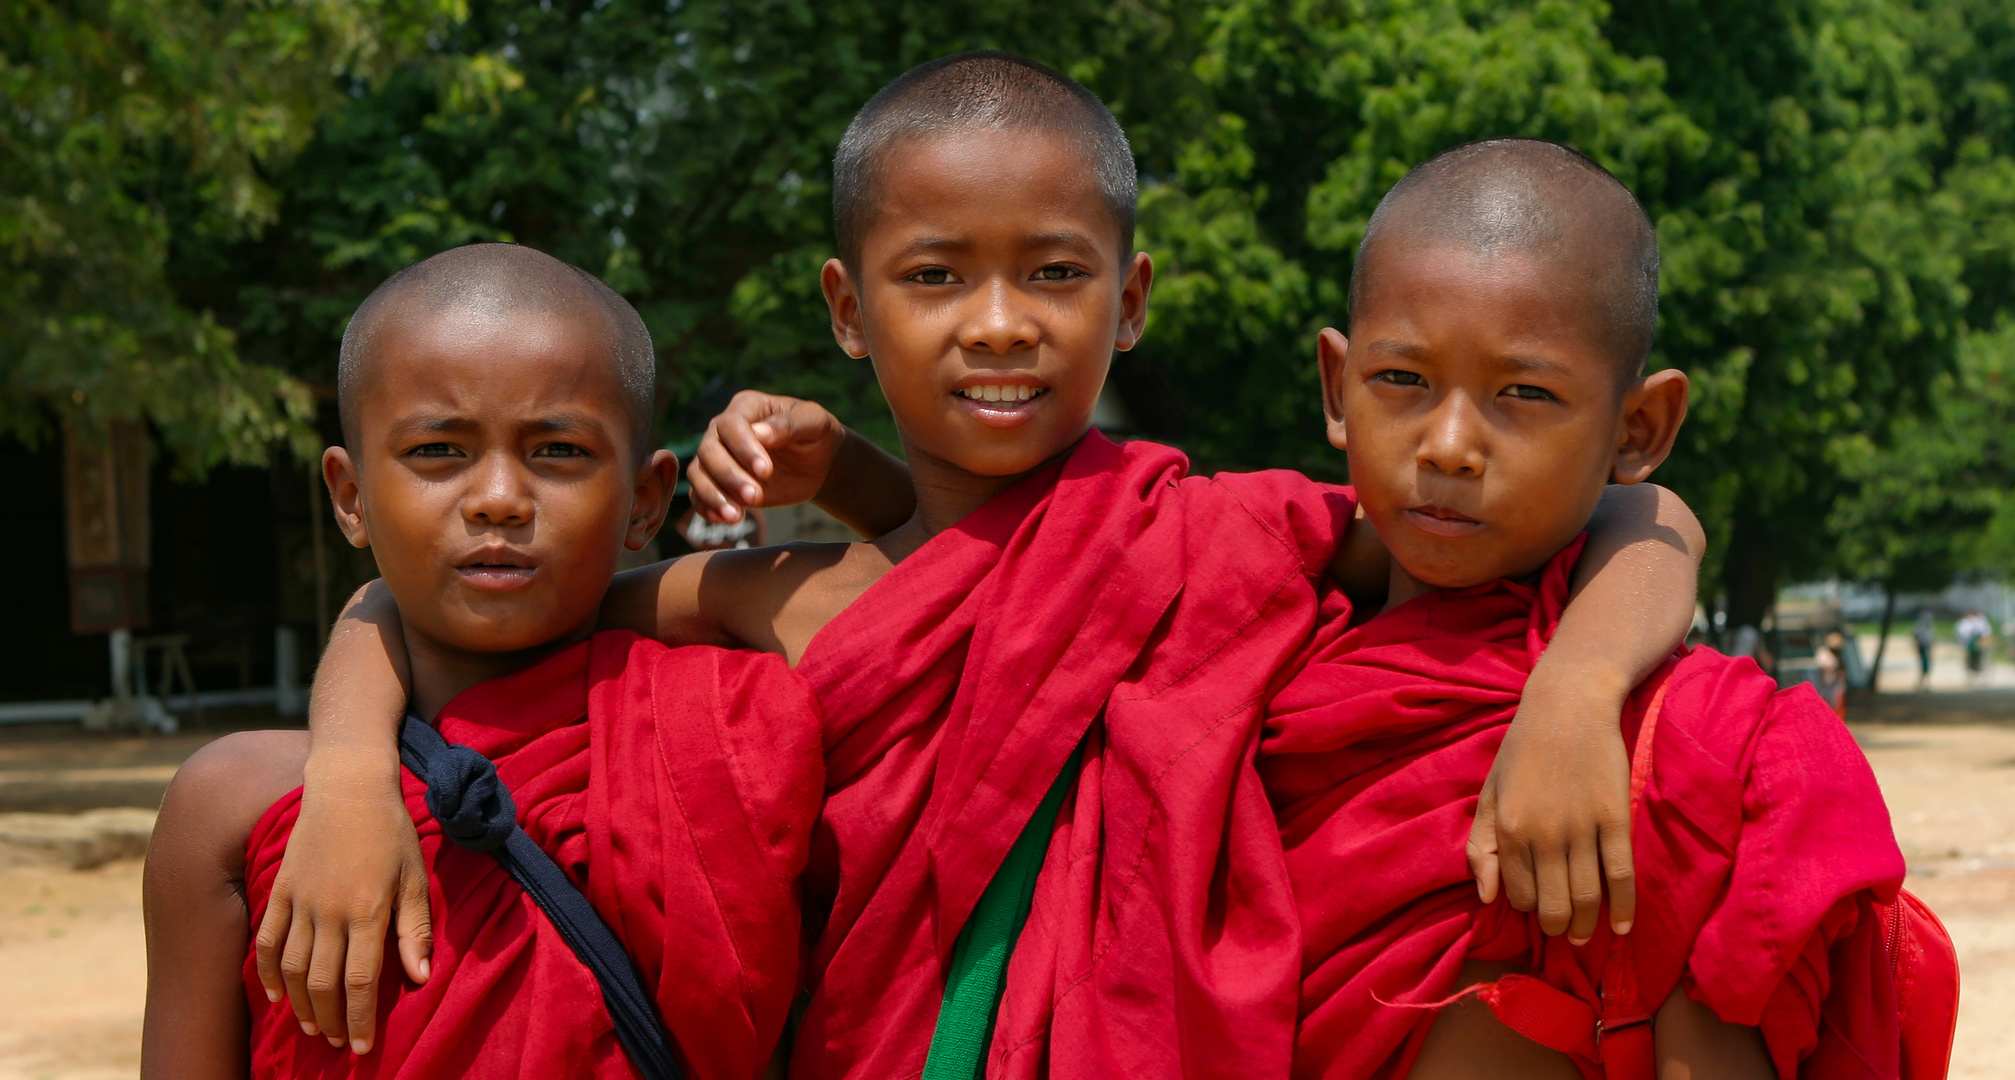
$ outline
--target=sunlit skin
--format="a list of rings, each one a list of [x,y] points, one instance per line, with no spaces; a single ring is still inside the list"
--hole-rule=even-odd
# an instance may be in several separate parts
[[[1058,138],[1028,131],[978,131],[893,146],[882,165],[874,218],[865,232],[854,270],[835,258],[821,272],[837,340],[850,355],[869,358],[895,415],[919,496],[918,527],[934,534],[1024,476],[1066,455],[1087,430],[1114,351],[1132,349],[1143,331],[1153,268],[1148,255],[1127,250],[1078,148]],[[975,401],[990,389],[1027,400]]]
[[[1687,382],[1681,371],[1661,371],[1642,379],[1621,379],[1614,345],[1588,327],[1598,326],[1578,269],[1525,256],[1482,257],[1454,246],[1379,259],[1353,318],[1353,341],[1331,328],[1321,333],[1319,347],[1330,440],[1350,453],[1351,474],[1364,510],[1394,557],[1391,605],[1432,589],[1464,587],[1532,574],[1584,528],[1608,480],[1631,485],[1647,478],[1669,451],[1685,410]]]
[[[607,334],[595,317],[524,313],[500,318],[452,317],[391,321],[380,333],[352,450],[327,449],[323,464],[340,525],[353,545],[372,548],[381,575],[400,608],[414,669],[416,704],[428,716],[458,690],[523,666],[530,652],[560,648],[588,637],[621,552],[643,548],[663,518],[677,470],[670,454],[658,449],[639,461],[616,365],[609,360]]]

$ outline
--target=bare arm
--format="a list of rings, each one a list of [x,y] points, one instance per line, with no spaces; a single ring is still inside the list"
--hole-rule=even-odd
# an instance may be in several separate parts
[[[1612,928],[1625,933],[1635,919],[1634,867],[1630,849],[1628,790],[1629,756],[1618,727],[1628,693],[1672,655],[1692,623],[1704,535],[1695,516],[1676,495],[1652,484],[1607,488],[1576,571],[1573,594],[1553,639],[1526,684],[1518,711],[1479,798],[1468,854],[1484,901],[1494,899],[1500,880],[1513,907],[1538,913],[1543,930],[1585,942],[1594,932],[1606,886]]]
[[[907,522],[916,512],[916,493],[907,464],[852,430],[846,428],[846,438],[836,457],[832,471],[812,502],[865,538],[872,539],[886,535]]]
[[[1588,543],[1574,573],[1570,601],[1551,644],[1532,675],[1533,681],[1581,683],[1607,677],[1609,693],[1620,706],[1624,697],[1668,659],[1685,638],[1695,616],[1699,566],[1707,548],[1703,529],[1694,514],[1676,494],[1653,483],[1608,487],[1588,527]]]
[[[376,983],[387,929],[396,923],[399,953],[407,975],[417,983],[428,979],[431,929],[425,872],[415,830],[400,793],[397,731],[406,709],[410,679],[397,607],[382,582],[372,582],[353,596],[336,624],[316,673],[310,704],[310,739],[300,816],[289,839],[270,902],[255,939],[257,972],[270,997],[287,996],[305,1027],[364,1052],[374,1043]]]
[[[167,790],[147,854],[143,886],[148,974],[140,1073],[144,1080],[199,1080],[248,1075],[249,1021],[241,968],[250,934],[244,884],[248,839],[261,815],[300,782],[307,741],[299,731],[257,731],[228,734],[196,752],[179,770]]]

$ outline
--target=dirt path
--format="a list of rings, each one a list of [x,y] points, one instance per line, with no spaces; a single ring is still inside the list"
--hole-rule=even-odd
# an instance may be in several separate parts
[[[88,871],[29,866],[0,869],[0,974],[0,1080],[113,1080],[138,1076],[145,968],[140,902],[140,861],[128,859]]]
[[[2015,691],[1891,695],[1854,713],[1856,732],[1881,782],[1911,873],[1908,885],[1936,909],[1959,947],[1963,980],[1961,1016],[1951,1076],[1956,1080],[2000,1080],[2015,1057],[2015,801]],[[46,865],[6,866],[0,863],[0,1080],[95,1080],[136,1076],[146,964],[139,897],[140,862],[131,858],[86,871]],[[178,762],[215,733],[159,739],[87,738],[64,732],[0,733],[0,811],[38,810],[79,811],[101,806],[152,806]]]
[[[1950,1076],[1957,1080],[1999,1080],[2010,1075],[2010,1061],[2015,1061],[2015,920],[2015,728],[1994,724],[1878,724],[1854,725],[1891,807],[1893,823],[1912,873],[1905,885],[1927,902],[1945,923],[1959,951],[1962,975],[1961,1013]]]

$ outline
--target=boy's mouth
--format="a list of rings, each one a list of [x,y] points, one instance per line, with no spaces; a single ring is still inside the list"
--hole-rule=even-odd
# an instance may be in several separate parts
[[[457,564],[455,568],[461,579],[474,587],[489,591],[514,591],[529,587],[537,572],[535,561],[529,556],[508,548],[485,548]]]
[[[1482,528],[1481,522],[1451,509],[1435,504],[1428,503],[1408,508],[1402,512],[1413,526],[1428,534],[1445,537],[1460,537],[1469,535]]]
[[[992,382],[976,380],[953,389],[952,394],[961,407],[981,423],[997,427],[1012,427],[1025,421],[1049,391],[1048,386],[1026,381],[999,381],[997,376]]]

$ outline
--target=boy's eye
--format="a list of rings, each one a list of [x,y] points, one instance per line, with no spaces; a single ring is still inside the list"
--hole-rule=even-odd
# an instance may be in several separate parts
[[[1425,380],[1419,373],[1400,369],[1391,369],[1379,372],[1373,376],[1373,381],[1380,381],[1403,386],[1425,386]]]
[[[533,457],[556,457],[563,458],[586,457],[593,456],[587,449],[576,444],[560,443],[552,443],[543,445],[533,450]]]
[[[1517,384],[1506,388],[1502,393],[1521,400],[1536,401],[1556,400],[1556,396],[1551,392],[1543,388],[1527,384]]]
[[[432,443],[418,446],[408,451],[409,456],[420,457],[447,457],[460,456],[460,451],[452,445],[445,443]]]
[[[937,267],[923,269],[912,274],[905,280],[915,281],[920,284],[929,285],[940,285],[956,283],[958,279],[949,270]]]
[[[1087,276],[1081,269],[1065,264],[1051,264],[1038,270],[1034,276],[1035,280],[1050,282],[1066,281],[1075,278]]]

